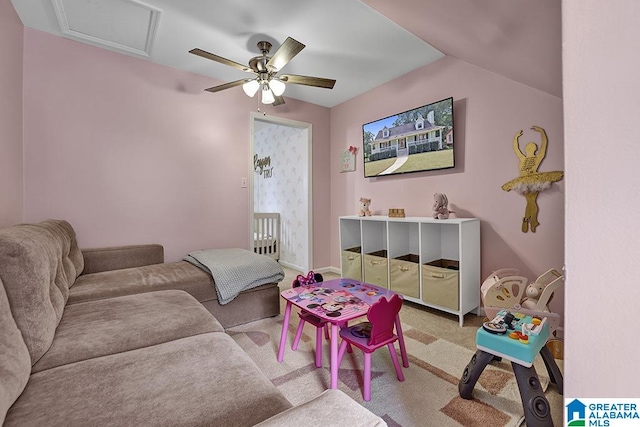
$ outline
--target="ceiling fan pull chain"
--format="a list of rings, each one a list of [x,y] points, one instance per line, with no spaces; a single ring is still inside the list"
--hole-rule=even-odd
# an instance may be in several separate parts
[[[266,116],[266,111],[262,111],[260,107],[261,103],[259,98],[261,97],[257,96],[256,97],[257,111],[258,113],[262,113],[263,116]]]

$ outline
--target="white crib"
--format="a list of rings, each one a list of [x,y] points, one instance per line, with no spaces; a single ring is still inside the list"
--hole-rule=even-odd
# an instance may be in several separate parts
[[[254,213],[253,227],[254,237],[254,253],[265,255],[277,260],[279,259],[280,245],[280,213]]]

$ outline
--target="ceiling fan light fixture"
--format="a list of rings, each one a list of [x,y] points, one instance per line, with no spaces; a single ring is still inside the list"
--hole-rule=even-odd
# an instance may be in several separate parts
[[[285,91],[286,87],[285,83],[280,80],[276,78],[272,78],[269,82],[269,87],[275,96],[282,96]]]
[[[254,97],[259,89],[262,92],[260,96],[262,103],[277,106],[285,103],[283,95],[288,84],[301,85],[332,89],[337,81],[330,79],[300,75],[283,75],[277,78],[276,74],[306,46],[289,36],[270,57],[269,55],[272,45],[266,41],[258,41],[258,48],[263,55],[254,57],[249,60],[248,66],[222,57],[198,48],[191,49],[189,53],[232,67],[247,73],[253,74],[253,78],[244,78],[205,89],[207,91],[213,93],[242,85],[243,90],[247,96]]]
[[[261,102],[264,104],[271,104],[275,102],[275,98],[272,92],[267,84],[266,84],[264,85],[263,85]]]
[[[254,97],[256,93],[260,87],[260,83],[257,80],[253,79],[255,80],[250,80],[242,85],[243,90],[247,96],[252,97]]]

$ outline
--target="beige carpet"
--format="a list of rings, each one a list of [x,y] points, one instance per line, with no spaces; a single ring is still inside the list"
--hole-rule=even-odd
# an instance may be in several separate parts
[[[346,355],[339,370],[339,388],[367,408],[384,419],[391,426],[480,426],[484,427],[517,426],[523,424],[523,411],[514,375],[508,362],[493,362],[485,369],[476,386],[472,401],[459,398],[457,385],[464,368],[475,351],[475,334],[483,319],[471,314],[465,317],[465,326],[460,328],[456,317],[406,302],[401,312],[401,317],[410,366],[404,369],[405,382],[398,382],[386,347],[374,353],[372,360],[372,397],[370,402],[364,402],[361,395],[363,358],[359,349]],[[292,312],[284,363],[277,363],[276,356],[282,324],[282,315],[232,328],[227,331],[253,359],[261,369],[294,405],[305,402],[319,394],[329,386],[329,346],[326,340],[323,346],[323,369],[314,366],[315,327],[307,325],[297,351],[291,351],[291,344],[299,318]],[[554,425],[562,425],[562,397],[552,383],[545,392],[551,405]],[[549,383],[542,360],[539,356],[534,365],[544,387]],[[295,273],[289,269],[281,289],[289,288]],[[328,279],[334,275],[324,275]]]

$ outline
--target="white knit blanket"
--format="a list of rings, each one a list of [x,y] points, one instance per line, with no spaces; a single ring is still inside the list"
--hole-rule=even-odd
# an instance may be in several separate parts
[[[214,280],[219,303],[223,305],[229,303],[241,292],[268,283],[278,283],[284,279],[284,272],[281,266],[272,258],[254,253],[245,249],[234,248],[230,249],[213,249],[191,252],[183,259],[212,275]]]

